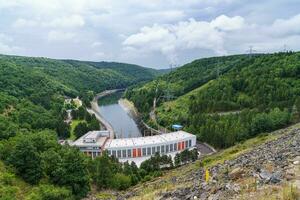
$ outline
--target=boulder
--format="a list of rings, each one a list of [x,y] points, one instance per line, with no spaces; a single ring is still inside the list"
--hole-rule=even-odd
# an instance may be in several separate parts
[[[238,167],[234,169],[228,174],[228,175],[230,179],[237,179],[241,178],[243,173],[244,173],[244,170],[242,168]]]

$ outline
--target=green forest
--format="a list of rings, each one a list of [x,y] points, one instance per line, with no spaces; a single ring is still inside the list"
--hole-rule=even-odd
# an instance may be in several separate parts
[[[74,97],[79,96],[85,104],[72,114],[75,119],[87,121],[76,128],[76,137],[80,137],[85,131],[99,129],[99,124],[95,117],[87,114],[84,107],[89,106],[89,102],[95,94],[107,89],[124,88],[132,84],[151,80],[161,73],[155,70],[133,65],[121,63],[108,63],[104,62],[98,63],[40,58],[13,56],[0,55],[0,172],[0,199],[10,200],[17,199],[55,200],[66,199],[80,199],[86,196],[92,183],[89,168],[89,159],[77,149],[72,147],[59,145],[57,141],[61,138],[69,138],[70,126],[64,122],[67,107],[64,103],[66,97]]]
[[[126,97],[133,101],[138,109],[153,127],[157,124],[170,128],[172,124],[182,124],[185,130],[197,135],[199,141],[206,142],[218,148],[226,148],[246,139],[253,137],[259,134],[278,129],[299,121],[300,117],[300,53],[296,52],[287,52],[283,53],[228,56],[207,58],[198,60],[183,66],[172,72],[156,79],[146,84],[132,87],[126,92]],[[157,100],[156,117],[157,122],[154,122],[149,119],[149,113],[153,107],[153,100],[156,96]]]

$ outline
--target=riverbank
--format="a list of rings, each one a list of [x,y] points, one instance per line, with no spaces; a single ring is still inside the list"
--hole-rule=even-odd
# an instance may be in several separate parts
[[[134,119],[137,119],[139,116],[138,112],[133,103],[131,102],[127,99],[121,98],[118,102],[119,105]]]
[[[100,114],[99,110],[98,99],[107,95],[113,94],[113,93],[124,90],[125,89],[115,89],[113,90],[107,90],[102,92],[98,94],[94,97],[93,101],[91,101],[91,109],[87,108],[87,110],[90,114],[94,114],[99,122],[100,122],[102,128],[103,126],[104,130],[108,130],[110,133],[110,138],[115,138],[115,133],[113,128],[111,124]]]

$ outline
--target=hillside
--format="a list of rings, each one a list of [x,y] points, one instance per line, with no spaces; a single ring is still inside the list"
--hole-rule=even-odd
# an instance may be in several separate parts
[[[197,135],[199,140],[207,142],[218,148],[222,148],[231,146],[240,141],[253,137],[262,132],[275,130],[291,123],[299,121],[300,103],[300,53],[279,53],[275,54],[256,55],[251,57],[247,56],[234,56],[215,58],[201,59],[181,67],[170,74],[164,76],[142,86],[132,89],[127,92],[127,97],[134,102],[140,112],[147,116],[151,109],[153,98],[165,95],[162,89],[158,90],[159,92],[155,93],[155,84],[160,85],[164,84],[163,89],[167,87],[164,80],[170,80],[169,93],[174,94],[175,99],[171,101],[167,101],[163,98],[156,104],[160,105],[156,109],[156,120],[161,126],[169,127],[173,124],[178,123],[184,125],[184,129]],[[219,76],[216,76],[216,66],[202,63],[220,63],[220,59],[228,60],[219,69]],[[222,68],[227,69],[220,73]],[[150,119],[149,123],[155,124]],[[194,72],[189,71],[192,68]]]
[[[171,72],[160,77],[151,82],[141,85],[134,86],[126,92],[126,97],[134,101],[135,105],[141,113],[149,112],[153,103],[153,98],[156,97],[161,99],[160,103],[164,100],[163,96],[165,96],[167,92],[166,90],[169,88],[170,95],[176,97],[180,96],[202,85],[210,80],[215,79],[217,76],[227,72],[227,71],[238,64],[243,64],[244,62],[248,62],[247,56],[243,55],[237,55],[235,56],[219,57],[207,58],[196,60],[181,67],[177,68]]]
[[[66,114],[64,104],[65,96],[75,97],[80,96],[86,106],[97,92],[113,88],[123,88],[141,81],[149,81],[159,74],[154,70],[134,65],[119,63],[108,63],[102,62],[103,67],[98,67],[83,61],[68,61],[51,59],[0,55],[0,173],[0,199],[28,199],[45,200],[52,199],[59,200],[70,199],[80,199],[86,195],[90,189],[90,175],[88,169],[94,164],[77,149],[67,146],[63,147],[57,143],[57,138],[65,138],[70,129],[69,125],[64,122]],[[100,124],[96,120],[96,125]]]
[[[202,157],[199,161],[165,172],[162,176],[151,181],[134,187],[127,191],[114,194],[117,199],[130,199],[134,200],[151,199],[167,200],[176,199],[251,199],[263,200],[270,199],[296,200],[300,198],[300,148],[300,123],[296,125],[254,138],[222,151],[210,156]],[[205,179],[205,170],[209,171],[209,178],[207,183]],[[97,196],[104,196],[102,193]]]

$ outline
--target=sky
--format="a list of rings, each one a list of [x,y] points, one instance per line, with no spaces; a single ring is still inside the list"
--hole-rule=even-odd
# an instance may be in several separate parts
[[[98,61],[113,61],[131,63],[158,69],[167,68],[172,64],[178,66],[203,57],[218,56],[247,53],[252,46],[253,52],[262,53],[276,52],[286,50],[300,51],[300,0],[0,0],[0,54],[8,54],[29,56]]]

